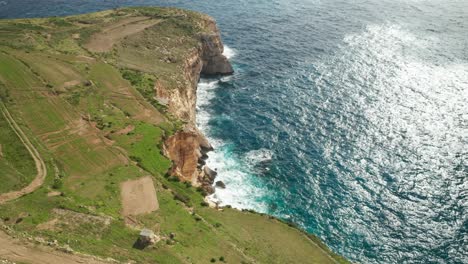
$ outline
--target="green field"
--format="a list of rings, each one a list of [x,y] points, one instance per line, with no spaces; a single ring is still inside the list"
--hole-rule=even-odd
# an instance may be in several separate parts
[[[199,44],[198,33],[205,31],[204,15],[193,12],[169,8],[128,8],[90,14],[60,18],[0,20],[0,96],[11,114],[39,151],[46,164],[48,173],[44,185],[34,192],[0,206],[0,220],[21,237],[42,237],[46,241],[57,240],[60,245],[68,245],[76,251],[123,261],[131,260],[142,263],[348,263],[344,259],[334,254],[315,237],[269,216],[226,208],[219,210],[207,207],[200,192],[195,188],[166,175],[172,163],[163,153],[164,140],[183,127],[183,120],[178,120],[153,98],[152,91],[156,81],[168,89],[184,89],[189,81],[184,74],[184,59]],[[135,217],[139,226],[153,229],[166,239],[149,248],[142,250],[132,248],[140,229],[128,226],[121,215],[120,182],[152,175],[159,202],[159,210]],[[33,160],[4,118],[0,114],[0,193],[21,189],[35,177],[36,171]],[[120,35],[134,28],[140,29],[125,36]]]
[[[29,184],[36,174],[36,168],[33,160],[30,154],[8,122],[4,115],[0,111],[0,183],[0,193],[3,193],[14,190],[18,190]]]

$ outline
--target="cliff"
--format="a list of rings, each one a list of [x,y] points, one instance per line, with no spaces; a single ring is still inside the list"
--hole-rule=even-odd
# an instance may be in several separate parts
[[[12,119],[19,124],[47,167],[47,175],[39,188],[31,193],[0,205],[0,236],[4,237],[3,229],[19,239],[0,241],[6,250],[0,250],[0,258],[29,263],[53,263],[50,259],[37,259],[54,249],[115,259],[123,263],[207,263],[212,262],[247,263],[335,263],[340,260],[322,244],[288,225],[268,216],[227,208],[217,210],[207,207],[200,189],[189,186],[191,182],[209,192],[216,173],[202,164],[211,146],[195,127],[195,108],[198,80],[202,74],[229,74],[233,69],[222,54],[223,49],[218,29],[212,19],[200,13],[172,8],[145,7],[118,9],[74,16],[31,19],[0,20],[0,98]],[[32,174],[30,178],[23,178],[25,187],[37,172],[34,162],[27,162],[28,152],[14,131],[4,131],[2,125],[9,126],[0,113],[0,141],[2,156],[0,160],[0,193],[15,191],[20,187],[17,175]],[[162,240],[144,250],[134,246],[141,228],[151,229]],[[16,254],[21,246],[38,254]],[[177,177],[165,177],[168,171]]]
[[[212,193],[213,189],[211,186],[214,180],[213,173],[208,174],[204,172],[212,170],[202,168],[204,164],[203,158],[212,147],[203,135],[196,127],[196,98],[197,85],[201,75],[225,75],[233,73],[233,69],[229,61],[223,54],[224,47],[221,40],[220,33],[214,20],[209,17],[204,17],[204,27],[206,31],[199,34],[199,45],[186,59],[184,65],[184,71],[186,80],[188,80],[188,85],[175,90],[169,95],[166,88],[157,83],[154,90],[159,98],[166,98],[168,102],[169,110],[178,117],[188,122],[183,131],[180,131],[166,140],[165,145],[165,149],[166,155],[174,162],[170,173],[184,181],[189,181],[195,186],[202,186],[207,193]]]

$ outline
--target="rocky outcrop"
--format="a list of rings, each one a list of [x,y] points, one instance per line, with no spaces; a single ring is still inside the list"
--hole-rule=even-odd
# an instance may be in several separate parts
[[[195,128],[196,104],[196,95],[197,85],[199,80],[203,65],[201,57],[201,48],[195,48],[186,58],[183,64],[183,78],[180,80],[184,82],[176,88],[169,89],[167,85],[161,81],[157,81],[154,88],[157,101],[161,102],[168,107],[168,111],[173,114],[178,118],[188,123],[191,128]]]
[[[183,65],[183,77],[184,84],[175,89],[167,89],[167,86],[159,81],[155,85],[155,98],[161,103],[167,106],[170,113],[172,113],[178,118],[187,122],[190,129],[196,130],[195,126],[196,106],[196,95],[197,85],[201,75],[227,75],[233,73],[233,69],[229,61],[223,54],[224,48],[221,40],[220,33],[214,20],[209,17],[205,17],[203,26],[205,30],[198,34],[199,45],[192,50],[187,56]]]
[[[223,55],[224,47],[222,43],[219,30],[213,18],[207,17],[205,20],[205,27],[209,32],[200,34],[201,45],[201,56],[203,63],[202,72],[200,73],[207,75],[228,75],[233,73],[233,69],[230,63],[227,58]]]
[[[200,45],[189,54],[184,65],[184,73],[187,86],[171,90],[164,89],[164,85],[160,83],[156,83],[155,87],[156,97],[162,100],[167,100],[167,104],[169,111],[179,118],[187,122],[183,131],[180,131],[166,140],[165,145],[165,151],[167,156],[173,161],[173,165],[170,171],[171,175],[178,176],[181,180],[190,182],[195,186],[202,186],[207,193],[212,193],[214,190],[212,186],[216,172],[203,165],[206,158],[206,153],[213,149],[208,141],[198,130],[195,125],[196,111],[196,95],[197,85],[201,74],[208,75],[224,75],[233,73],[232,66],[223,54],[223,45],[221,41],[220,34],[215,22],[212,18],[207,17],[204,22],[206,31],[199,34]]]
[[[202,155],[200,141],[200,135],[191,131],[180,131],[166,140],[165,145],[166,153],[173,162],[170,174],[177,176],[182,180],[191,182],[192,184],[197,185],[198,177],[199,173],[198,168],[199,159]]]
[[[203,52],[202,56],[203,64],[202,73],[208,75],[224,75],[233,73],[233,69],[226,57],[222,54],[224,49],[219,38],[219,34],[211,34],[209,35],[202,35],[201,37],[203,48]]]
[[[202,187],[208,195],[214,192],[212,186],[217,173],[204,164],[203,157],[206,156],[206,152],[212,149],[204,136],[198,132],[190,131],[180,131],[165,141],[165,151],[167,156],[170,157],[173,162],[170,173],[171,175],[176,176],[183,181],[191,182],[192,186]]]

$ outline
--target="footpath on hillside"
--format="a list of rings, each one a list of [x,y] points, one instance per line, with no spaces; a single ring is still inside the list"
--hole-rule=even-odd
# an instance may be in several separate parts
[[[20,190],[10,192],[6,193],[0,194],[0,204],[3,204],[7,202],[18,198],[22,196],[30,193],[34,191],[40,187],[44,182],[45,178],[47,174],[47,169],[44,162],[36,148],[33,145],[22,130],[14,120],[6,107],[3,102],[0,102],[0,108],[1,114],[3,114],[10,126],[19,138],[33,158],[37,169],[37,173],[33,181],[27,186]]]

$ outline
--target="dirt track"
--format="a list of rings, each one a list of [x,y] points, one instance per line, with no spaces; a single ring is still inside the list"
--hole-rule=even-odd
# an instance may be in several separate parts
[[[0,194],[0,204],[16,199],[24,195],[32,192],[39,188],[44,182],[45,178],[47,174],[47,169],[43,160],[36,149],[21,129],[14,120],[7,109],[3,102],[0,102],[0,110],[5,117],[7,121],[11,127],[18,136],[29,152],[33,158],[35,162],[37,170],[37,174],[33,181],[29,185],[22,189],[17,191],[7,192],[9,193]]]
[[[65,263],[70,264],[85,263],[94,264],[109,263],[107,262],[100,261],[90,257],[82,256],[63,253],[43,246],[36,246],[30,245],[26,246],[24,242],[12,238],[1,230],[0,233],[0,259],[6,259],[11,261],[38,264],[63,264]]]
[[[24,242],[14,239],[4,232],[0,230],[0,259],[5,259],[13,261],[38,264],[89,263],[93,264],[106,263],[89,257],[68,254],[56,251],[49,248],[30,245],[26,246]],[[47,169],[43,160],[36,149],[12,117],[2,102],[0,102],[0,110],[5,117],[11,127],[16,133],[31,155],[35,162],[37,170],[37,174],[34,180],[27,186],[21,190],[0,194],[0,204],[16,199],[24,195],[32,192],[39,188],[44,182],[47,173]]]

